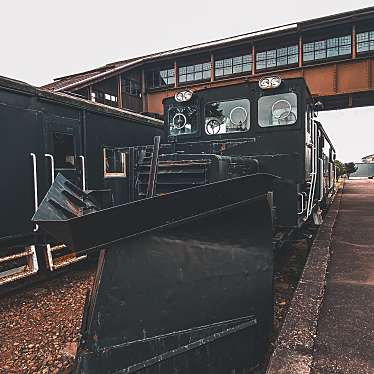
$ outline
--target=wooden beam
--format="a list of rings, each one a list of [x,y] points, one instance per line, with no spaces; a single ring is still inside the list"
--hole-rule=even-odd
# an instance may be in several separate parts
[[[214,59],[214,55],[211,51],[210,55],[211,69],[211,73],[210,80],[212,83],[215,79],[215,70]]]
[[[178,69],[177,62],[175,59],[174,64],[174,71],[175,81],[174,86],[175,88],[178,87],[179,82],[178,79]]]
[[[256,45],[252,44],[252,75],[255,75],[256,73],[256,53],[255,46]]]
[[[122,88],[122,82],[121,75],[120,73],[117,77],[117,103],[119,108],[123,108],[124,107],[123,105]]]
[[[148,110],[148,97],[146,93],[146,83],[145,74],[145,70],[144,67],[141,71],[141,86],[142,104],[142,110],[143,112],[147,112]]]
[[[298,49],[299,47],[298,56],[298,66],[301,67],[302,67],[303,63],[303,43],[302,36],[300,33],[298,45],[299,46]]]

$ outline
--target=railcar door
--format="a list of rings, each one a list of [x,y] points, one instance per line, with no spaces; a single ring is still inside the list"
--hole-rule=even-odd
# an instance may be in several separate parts
[[[85,180],[84,175],[85,167],[84,158],[82,150],[82,142],[81,125],[79,120],[63,117],[49,115],[45,119],[44,125],[45,145],[45,161],[47,166],[46,170],[50,170],[47,174],[47,185],[49,186],[56,175],[61,173],[75,184],[79,186],[85,187]]]

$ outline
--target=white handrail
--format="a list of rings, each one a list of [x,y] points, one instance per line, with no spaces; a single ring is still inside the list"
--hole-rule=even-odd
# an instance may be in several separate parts
[[[38,207],[38,192],[37,173],[37,161],[35,153],[30,153],[33,163],[33,174],[34,192],[34,205],[35,213]],[[34,232],[38,231],[39,226],[36,223],[34,230]]]
[[[82,164],[82,187],[83,191],[86,191],[86,184],[85,167],[85,157],[82,155],[78,156],[80,157]]]
[[[55,178],[54,160],[54,159],[53,155],[47,153],[46,152],[45,157],[50,158],[51,162],[51,183],[53,183]]]

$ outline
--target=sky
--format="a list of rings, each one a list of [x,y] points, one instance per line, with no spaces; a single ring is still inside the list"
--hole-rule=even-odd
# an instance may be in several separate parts
[[[2,1],[0,28],[1,41],[0,58],[0,75],[24,81],[38,86],[52,81],[54,78],[90,69],[115,61],[235,35],[374,5],[372,0],[352,0],[276,1],[259,1],[239,0],[225,1],[199,0],[179,1],[161,0],[157,1],[95,0],[32,0]],[[343,161],[358,161],[366,154],[374,153],[374,142],[369,139],[374,139],[374,107],[322,113],[320,117],[337,149],[339,158]],[[352,139],[352,131],[346,130],[353,125],[357,135]]]

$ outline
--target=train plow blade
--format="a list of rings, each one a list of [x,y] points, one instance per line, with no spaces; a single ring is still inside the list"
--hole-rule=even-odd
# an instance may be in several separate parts
[[[275,177],[267,174],[255,174],[170,193],[89,213],[74,206],[74,196],[68,203],[63,192],[64,178],[59,175],[37,211],[33,219],[42,228],[62,242],[71,244],[83,254],[94,248],[101,249],[94,287],[86,305],[81,340],[76,359],[75,373],[101,373],[181,374],[189,373],[220,374],[245,373],[263,360],[272,323],[272,289],[273,261],[271,213],[268,202],[268,191],[272,190]]]

